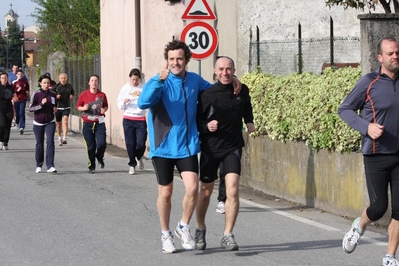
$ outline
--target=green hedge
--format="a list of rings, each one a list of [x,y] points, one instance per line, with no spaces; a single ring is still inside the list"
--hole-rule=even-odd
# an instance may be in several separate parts
[[[268,135],[271,139],[283,141],[287,140],[304,142],[314,150],[327,149],[341,152],[360,151],[360,134],[348,126],[339,118],[337,111],[341,102],[352,89],[357,81],[361,76],[361,68],[348,68],[334,69],[326,68],[321,76],[310,73],[294,74],[287,76],[275,76],[263,73],[259,70],[245,74],[240,81],[248,86],[251,94],[256,131],[252,135]]]

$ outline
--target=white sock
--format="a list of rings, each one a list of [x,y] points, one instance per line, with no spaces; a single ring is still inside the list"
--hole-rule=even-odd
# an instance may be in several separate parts
[[[360,228],[360,220],[355,224],[354,228],[355,226],[355,229],[359,232],[357,233],[363,234],[365,230]]]
[[[185,227],[189,225],[187,224],[182,221],[180,221],[179,224],[181,227]]]
[[[163,229],[162,231],[162,235],[165,236],[171,236],[172,235],[170,230],[164,231]]]

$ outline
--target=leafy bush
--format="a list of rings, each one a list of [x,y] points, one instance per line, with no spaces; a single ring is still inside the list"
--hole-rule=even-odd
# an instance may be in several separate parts
[[[334,151],[360,151],[360,134],[348,126],[339,117],[337,111],[342,101],[352,89],[357,81],[361,76],[361,68],[348,68],[337,69],[327,68],[321,76],[310,73],[296,74],[285,76],[278,76],[262,73],[259,69],[244,75],[240,81],[248,86],[251,94],[256,130],[252,135],[268,135],[271,139],[283,141],[289,140],[294,141],[303,141],[314,150],[327,149]]]

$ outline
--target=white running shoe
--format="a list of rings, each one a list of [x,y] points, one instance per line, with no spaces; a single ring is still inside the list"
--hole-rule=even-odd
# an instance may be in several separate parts
[[[57,171],[54,167],[50,167],[47,171],[49,173],[56,173]]]
[[[134,167],[130,167],[129,169],[129,173],[128,171],[129,175],[134,175],[135,173],[135,168]]]
[[[343,250],[347,253],[352,253],[355,249],[358,243],[358,241],[363,234],[365,232],[359,233],[357,229],[356,231],[355,225],[360,221],[360,217],[359,217],[353,221],[351,228],[348,233],[344,236],[342,244]]]
[[[3,142],[0,142],[0,150],[2,150],[4,145]]]
[[[36,173],[41,173],[41,167],[36,167]]]
[[[62,138],[59,137],[58,140],[58,145],[61,146],[62,146],[63,143]]]
[[[136,157],[137,166],[139,170],[144,170],[144,164],[141,157],[140,161],[139,159],[138,161]]]
[[[162,252],[166,254],[168,254],[175,253],[176,251],[175,245],[174,241],[173,236],[171,233],[169,236],[163,236],[162,234]]]
[[[396,256],[387,256],[383,258],[383,266],[399,266],[399,263],[395,257]]]
[[[193,238],[192,238],[189,225],[185,226],[184,227],[180,225],[180,222],[179,222],[176,227],[175,232],[176,236],[180,238],[182,246],[187,250],[194,250],[196,245],[196,244]]]
[[[216,212],[222,214],[226,213],[225,212],[225,203],[223,201],[219,201],[216,208]]]

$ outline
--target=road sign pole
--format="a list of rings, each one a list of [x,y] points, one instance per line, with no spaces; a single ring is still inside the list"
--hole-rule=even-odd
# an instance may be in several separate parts
[[[197,60],[198,64],[197,63],[198,67],[198,75],[201,75],[201,60]]]

